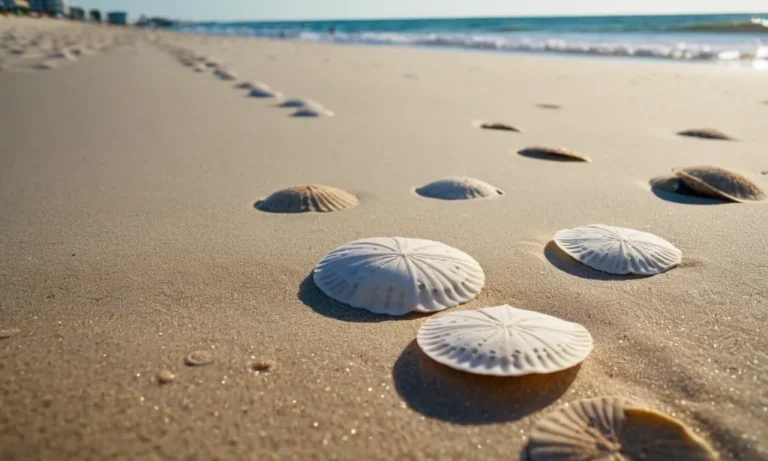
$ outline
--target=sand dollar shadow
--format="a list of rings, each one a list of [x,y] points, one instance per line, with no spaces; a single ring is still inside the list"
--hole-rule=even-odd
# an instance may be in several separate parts
[[[307,306],[316,312],[326,317],[333,318],[339,320],[351,322],[371,323],[404,320],[410,320],[420,317],[420,314],[413,313],[402,316],[392,316],[380,314],[375,314],[363,309],[354,308],[331,298],[321,291],[314,282],[313,273],[310,273],[301,283],[296,297]]]
[[[666,201],[677,203],[693,205],[717,205],[728,204],[730,202],[712,197],[705,197],[688,186],[683,181],[676,177],[672,176],[656,177],[650,181],[651,192],[659,198]]]
[[[426,356],[414,340],[405,349],[393,367],[393,376],[396,390],[411,408],[425,416],[463,425],[486,424],[515,421],[547,407],[556,401],[564,394],[578,374],[579,366],[555,373],[542,375],[538,374],[516,377],[481,376],[458,371],[437,363]]]
[[[577,261],[561,249],[553,240],[547,243],[544,248],[544,255],[547,260],[558,269],[571,275],[586,279],[610,281],[629,280],[649,278],[649,276],[629,274],[625,275],[619,275],[606,273],[595,270]]]

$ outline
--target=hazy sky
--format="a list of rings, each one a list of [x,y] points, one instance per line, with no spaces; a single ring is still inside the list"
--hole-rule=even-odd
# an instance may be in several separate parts
[[[70,5],[107,10],[128,10],[133,20],[140,14],[169,16],[178,19],[201,20],[260,20],[283,19],[323,19],[401,17],[486,16],[576,15],[734,12],[767,12],[768,0],[69,0]]]

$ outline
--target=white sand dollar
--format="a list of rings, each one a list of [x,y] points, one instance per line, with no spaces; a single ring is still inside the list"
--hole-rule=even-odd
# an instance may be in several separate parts
[[[442,243],[429,240],[396,237],[386,238],[381,237],[358,240],[344,245],[328,253],[316,266],[313,276],[315,284],[327,295],[338,301],[376,313],[398,316],[414,311],[428,313],[440,311],[469,301],[475,298],[484,285],[485,275],[479,264],[469,255]]]
[[[432,182],[416,189],[416,193],[425,197],[446,200],[460,200],[480,198],[492,198],[504,194],[503,191],[485,182],[478,179],[466,177],[451,177]]]
[[[640,460],[657,461],[668,460],[713,461],[718,459],[718,455],[700,437],[678,420],[651,409],[647,409],[620,397],[603,397],[572,402],[551,413],[536,424],[531,432],[527,449],[530,461],[586,461],[595,460],[625,461]]]
[[[653,234],[626,228],[597,224],[563,230],[556,233],[554,240],[561,249],[578,261],[594,269],[611,274],[620,274],[655,275],[666,271],[680,264],[682,259],[682,252],[669,242]]]
[[[465,311],[450,313],[428,321],[418,330],[417,341],[422,350],[434,360],[452,368],[475,374],[502,376],[515,376],[552,373],[573,367],[586,359],[593,347],[592,337],[583,326],[541,313],[520,309],[507,305],[503,305],[472,311]]]

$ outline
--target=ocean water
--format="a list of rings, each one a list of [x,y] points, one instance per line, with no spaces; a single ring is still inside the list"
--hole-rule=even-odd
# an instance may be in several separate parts
[[[276,22],[227,22],[186,24],[177,28],[187,32],[223,35],[243,35],[269,37],[278,39],[346,43],[456,48],[504,52],[527,52],[658,58],[688,61],[705,61],[736,64],[761,69],[768,69],[768,13],[755,14],[648,16],[497,18],[403,19]]]

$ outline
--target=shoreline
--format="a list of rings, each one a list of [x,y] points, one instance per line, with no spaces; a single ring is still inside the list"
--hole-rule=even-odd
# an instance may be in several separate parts
[[[389,43],[337,42],[326,40],[308,40],[260,36],[229,34],[223,34],[193,31],[175,30],[186,35],[222,38],[245,38],[293,43],[311,43],[347,46],[406,48],[437,51],[489,54],[507,56],[545,56],[592,60],[611,60],[615,59],[633,62],[663,62],[687,65],[712,65],[722,67],[759,71],[768,70],[768,60],[763,59],[745,58],[730,60],[702,59],[682,59],[658,56],[635,56],[623,54],[600,53],[594,52],[559,51],[517,50],[505,50],[435,45],[401,45]]]

